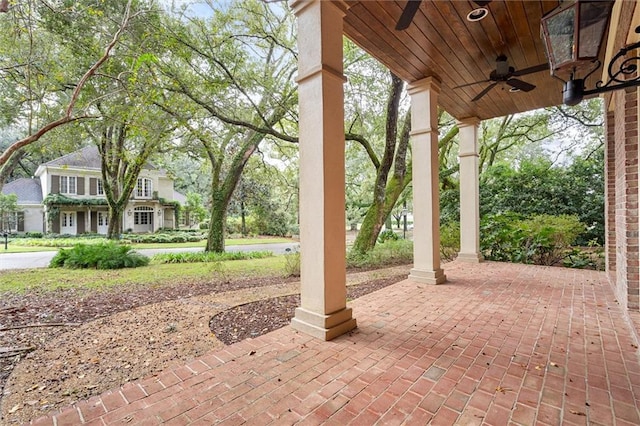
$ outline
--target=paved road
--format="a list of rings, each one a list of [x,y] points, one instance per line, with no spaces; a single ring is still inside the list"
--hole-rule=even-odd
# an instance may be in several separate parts
[[[19,269],[38,268],[47,267],[50,261],[56,253],[55,251],[50,251],[46,252],[14,253],[0,253],[0,270]],[[271,244],[258,244],[230,246],[225,247],[227,251],[241,251],[245,252],[252,251],[270,251],[276,254],[284,254],[288,248],[292,250],[300,246],[298,243],[273,243]],[[194,252],[202,251],[202,248],[170,248],[166,249],[147,249],[139,250],[140,253],[148,256],[152,256],[159,253]]]

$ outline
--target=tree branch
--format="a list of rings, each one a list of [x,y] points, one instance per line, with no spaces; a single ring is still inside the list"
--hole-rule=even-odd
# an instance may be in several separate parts
[[[60,126],[83,119],[90,118],[87,114],[77,117],[72,117],[73,110],[83,88],[87,82],[108,59],[112,51],[128,24],[130,17],[131,0],[129,0],[126,6],[122,23],[105,49],[103,54],[87,71],[80,79],[72,93],[71,98],[65,112],[64,116],[43,126],[36,132],[20,140],[15,142],[6,149],[0,157],[0,166],[4,165],[14,153],[16,151],[40,139],[43,135]]]

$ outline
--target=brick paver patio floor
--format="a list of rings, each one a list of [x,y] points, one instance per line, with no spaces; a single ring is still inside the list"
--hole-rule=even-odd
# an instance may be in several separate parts
[[[485,262],[477,266],[456,262],[445,265],[448,283],[437,287],[404,281],[352,302],[359,329],[328,343],[315,340],[288,327],[214,352],[154,377],[137,381],[33,422],[39,425],[113,424],[122,425],[302,424],[361,425],[378,424],[491,425],[640,425],[640,364],[634,336],[603,272]]]

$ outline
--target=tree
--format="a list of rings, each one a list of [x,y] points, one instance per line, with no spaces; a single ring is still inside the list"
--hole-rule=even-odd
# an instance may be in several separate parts
[[[275,9],[257,1],[241,1],[228,5],[218,5],[211,20],[181,18],[168,21],[162,34],[163,42],[172,52],[157,60],[165,82],[162,88],[166,95],[156,103],[177,121],[184,132],[184,142],[188,143],[188,149],[200,151],[210,162],[212,171],[210,185],[211,211],[206,251],[224,251],[225,225],[229,203],[248,160],[256,151],[265,138],[272,137],[294,142],[297,138],[288,136],[287,132],[296,120],[294,110],[297,104],[296,87],[293,81],[296,61],[293,51],[292,17],[284,9]]]
[[[121,19],[130,21],[126,27],[121,26],[120,36],[112,41],[117,44],[117,49],[110,50],[108,63],[104,65],[84,91],[85,96],[93,101],[85,108],[93,119],[81,124],[86,136],[95,143],[102,158],[102,183],[109,210],[107,238],[114,239],[120,238],[123,211],[137,182],[139,174],[151,156],[172,132],[172,120],[167,120],[166,114],[152,103],[158,95],[153,58],[162,53],[154,38],[148,36],[148,26],[160,22],[161,10],[147,1],[118,0],[96,3],[90,0],[83,0],[50,15],[45,21],[49,30],[63,38],[69,45],[71,57],[81,62],[83,57],[95,55],[102,45],[105,34],[94,29],[109,28]],[[129,15],[141,17],[131,22]]]
[[[604,244],[604,191],[603,150],[599,149],[596,155],[587,159],[577,158],[569,165],[554,165],[550,159],[542,158],[522,161],[519,165],[499,163],[486,170],[481,176],[480,195],[481,216],[507,213],[517,213],[525,216],[542,215],[576,215],[587,228],[587,232],[583,233],[580,243],[585,244],[592,240]]]
[[[404,84],[398,77],[392,74],[391,83],[387,100],[384,150],[381,159],[374,153],[366,139],[361,136],[349,135],[349,139],[358,138],[358,142],[367,149],[371,160],[376,167],[376,175],[372,202],[364,218],[360,232],[354,242],[353,250],[362,253],[368,252],[375,246],[378,236],[383,225],[389,216],[399,197],[411,180],[411,170],[407,166],[407,153],[409,144],[410,118],[408,112],[401,118],[400,101]]]
[[[60,4],[60,9],[54,9],[52,5],[44,5],[37,7],[31,2],[19,2],[11,10],[14,21],[7,20],[1,21],[4,28],[0,31],[5,39],[0,43],[5,49],[0,62],[0,79],[3,90],[2,115],[8,123],[18,124],[22,119],[27,121],[27,135],[8,146],[0,156],[0,169],[7,164],[12,168],[17,164],[17,160],[10,161],[13,155],[20,156],[20,150],[37,141],[46,134],[59,127],[93,117],[88,109],[95,99],[83,99],[86,86],[91,82],[109,59],[120,38],[136,15],[131,13],[131,0],[123,6],[120,19],[109,40],[105,42],[101,53],[90,57],[95,59],[79,73],[69,73],[64,67],[70,68],[71,63],[53,59],[57,56],[64,57],[61,53],[68,41],[57,38],[55,20],[60,19],[71,10],[77,14],[77,4],[73,9]],[[52,45],[51,39],[60,43]]]
[[[145,117],[150,121],[134,124],[133,120],[119,123],[107,122],[100,128],[100,133],[94,137],[102,158],[102,165],[101,169],[104,192],[109,208],[109,216],[107,238],[112,239],[119,239],[122,232],[122,215],[131,195],[138,183],[138,176],[152,154],[158,150],[158,146],[169,136],[172,130],[161,125],[156,127],[157,122],[163,123],[162,117],[152,115]]]
[[[15,229],[17,217],[17,213],[22,210],[18,207],[17,201],[18,199],[16,194],[4,194],[0,193],[0,230],[5,231]]]
[[[185,204],[182,209],[185,218],[185,222],[188,227],[190,227],[197,223],[201,222],[207,217],[207,212],[203,205],[202,196],[199,194],[194,192],[190,192],[186,194],[186,200]]]
[[[603,145],[602,100],[594,98],[573,107],[552,107],[529,112],[486,120],[481,123],[479,140],[481,183],[488,179],[500,180],[499,174],[507,170],[516,171],[522,166],[528,169],[534,164],[546,164],[535,171],[543,174],[556,164],[561,171],[573,164],[599,156]],[[457,157],[453,156],[447,157],[441,153],[440,175],[442,184],[441,199],[441,223],[459,222],[459,190]],[[516,197],[519,201],[507,202],[511,207],[526,201],[522,198],[527,196],[518,185],[500,188],[485,189],[485,195],[480,204],[482,212],[498,213],[491,207],[506,197]],[[593,190],[598,190],[595,182],[585,175],[583,175]],[[527,179],[539,179],[531,175],[519,182],[527,187]],[[602,174],[592,169],[593,176],[596,180]],[[505,190],[521,192],[518,194],[504,194]],[[587,219],[575,209],[571,214],[579,214],[582,220]],[[588,223],[595,223],[596,219],[592,216]],[[583,186],[576,181],[575,188]],[[554,175],[554,167],[550,174],[549,178]],[[544,212],[543,206],[538,206],[540,211]],[[517,209],[528,209],[525,205]],[[592,210],[585,204],[584,209]],[[593,206],[601,205],[597,201]]]

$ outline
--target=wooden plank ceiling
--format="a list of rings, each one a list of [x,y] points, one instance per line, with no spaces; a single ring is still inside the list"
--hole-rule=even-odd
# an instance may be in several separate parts
[[[461,88],[454,87],[487,79],[496,66],[496,57],[506,55],[510,66],[518,70],[547,63],[544,46],[540,36],[540,22],[542,15],[558,6],[558,0],[493,1],[488,4],[489,15],[481,21],[471,23],[465,18],[469,12],[478,7],[474,2],[465,0],[444,1],[423,0],[411,26],[401,32],[394,29],[406,3],[406,0],[370,1],[345,0],[349,7],[345,19],[345,35],[408,83],[429,76],[435,76],[443,83],[438,103],[457,119],[472,117],[486,119],[562,103],[562,82],[552,77],[548,70],[517,78],[537,86],[533,91],[509,92],[510,86],[500,83],[477,102],[471,100],[492,82],[485,82]]]

